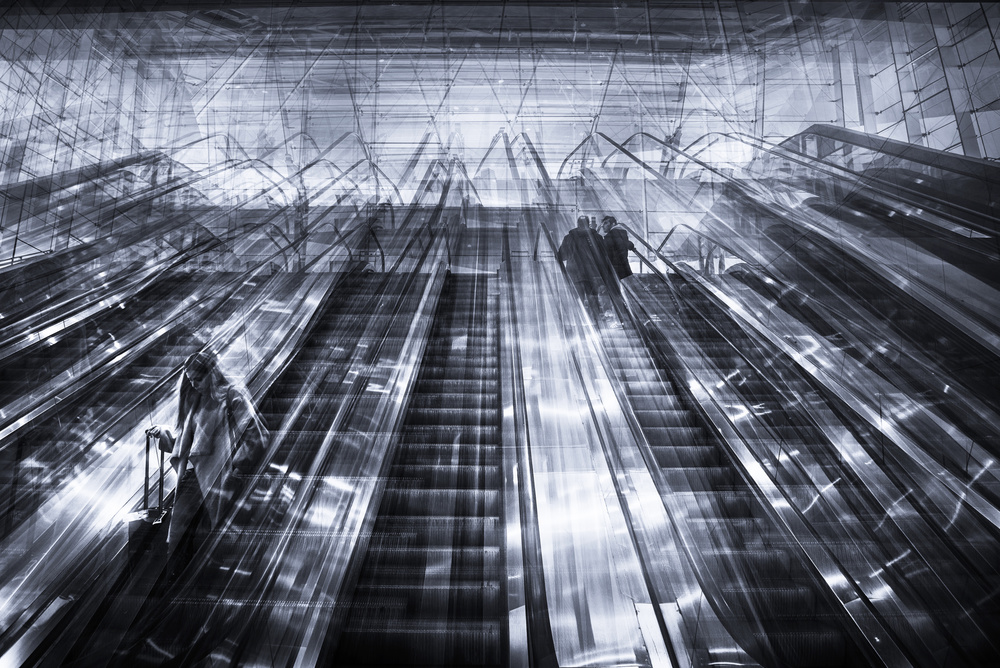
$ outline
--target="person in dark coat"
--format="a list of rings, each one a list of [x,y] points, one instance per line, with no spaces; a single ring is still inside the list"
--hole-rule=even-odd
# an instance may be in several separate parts
[[[595,316],[600,315],[603,309],[602,299],[608,302],[608,280],[614,281],[614,272],[608,260],[603,238],[597,231],[590,228],[588,216],[580,216],[577,221],[577,226],[566,234],[559,248],[558,257],[563,262],[569,276],[576,286],[588,310]]]
[[[632,275],[628,255],[628,251],[635,251],[635,245],[629,240],[627,231],[623,228],[613,216],[605,216],[602,220],[602,229],[604,233],[604,242],[609,261],[619,279],[624,279]]]

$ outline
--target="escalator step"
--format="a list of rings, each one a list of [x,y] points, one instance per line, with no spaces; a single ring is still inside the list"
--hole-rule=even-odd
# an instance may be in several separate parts
[[[615,377],[619,380],[628,384],[631,383],[644,382],[654,384],[661,381],[661,377],[658,371],[648,368],[624,367],[626,368],[617,368],[614,373]]]
[[[439,332],[435,333],[432,340],[427,343],[426,352],[432,355],[436,355],[442,352],[460,353],[469,357],[474,357],[472,351],[476,351],[475,358],[481,352],[495,356],[499,353],[497,336],[488,334],[484,331],[477,331],[464,328],[458,328],[450,335],[443,335]]]
[[[759,583],[770,581],[785,582],[789,579],[791,571],[791,558],[788,550],[776,548],[765,550],[746,550],[732,549],[716,550],[718,556],[725,559],[731,559],[742,568],[745,573],[753,574]]]
[[[500,545],[503,527],[498,517],[444,516],[437,517],[424,515],[401,515],[393,517],[378,517],[372,531],[372,540],[375,541],[377,536],[401,536],[420,535],[427,546],[442,546],[449,547],[454,544],[485,545]]]
[[[426,466],[433,467],[451,464],[457,458],[460,465],[483,463],[491,465],[499,458],[495,444],[486,442],[466,444],[456,443],[441,443],[435,442],[418,444],[412,442],[406,443],[406,448],[398,451],[394,465],[396,467],[421,467]],[[401,475],[406,475],[405,470]]]
[[[749,491],[717,491],[710,494],[712,504],[716,509],[717,514],[721,517],[727,518],[744,517],[754,517],[754,511],[757,507]]]
[[[418,392],[413,397],[410,403],[410,408],[427,410],[442,407],[454,409],[498,410],[498,404],[497,397],[484,393],[446,393]]]
[[[731,489],[739,484],[734,470],[727,466],[712,467],[664,469],[663,474],[669,489],[684,490],[690,490],[698,492],[715,491],[722,489]]]
[[[438,619],[442,624],[450,608],[461,612],[463,622],[486,621],[497,616],[501,613],[500,583],[470,583],[450,582],[443,586],[396,584],[360,584],[355,591],[364,604],[352,606],[351,618],[346,626],[348,630],[372,630],[376,628],[385,628],[386,622],[395,623],[402,619],[417,617],[427,620]]]
[[[664,394],[661,389],[656,392],[637,394],[629,393],[629,400],[630,404],[636,412],[651,411],[658,411],[663,409],[674,410],[682,409],[683,407],[677,396],[673,394]]]
[[[408,425],[404,426],[401,441],[406,443],[423,444],[436,444],[444,442],[459,444],[498,443],[499,430],[496,425],[484,424],[482,425],[443,426]]]
[[[494,367],[479,367],[465,368],[452,364],[444,366],[425,367],[421,373],[421,387],[425,380],[436,381],[463,381],[469,383],[480,381],[496,381],[498,377],[498,369]]]
[[[409,515],[462,515],[475,516],[479,515],[500,516],[500,493],[496,490],[442,489],[386,489],[379,512],[402,513]]]
[[[644,430],[659,428],[693,427],[697,424],[690,411],[677,407],[664,406],[658,409],[648,410],[634,409],[637,420]]]
[[[766,638],[786,664],[803,668],[830,668],[847,665],[848,653],[847,640],[841,630],[831,627],[827,629],[811,624],[797,625],[790,621],[787,626],[780,631],[768,633]],[[763,642],[765,638],[759,638]]]
[[[708,535],[717,535],[730,537],[724,542],[724,548],[727,552],[733,550],[757,548],[762,549],[769,544],[769,538],[771,530],[770,522],[755,518],[695,518],[691,520],[692,526],[698,527]]]
[[[407,413],[407,427],[432,426],[448,427],[461,426],[477,426],[496,422],[496,410],[484,411],[473,409],[436,407],[432,408],[425,408],[411,407]]]
[[[422,465],[416,464],[394,464],[389,474],[390,479],[387,483],[402,486],[419,486],[426,489],[438,489],[446,487],[456,487],[469,489],[480,488],[499,488],[501,481],[500,462],[489,464],[482,462],[466,464],[453,464],[449,461]]]
[[[711,445],[666,445],[652,448],[656,461],[662,468],[684,468],[721,466],[723,462],[722,454],[718,447]],[[682,443],[696,441],[693,437],[686,441],[684,436],[679,436],[676,440]]]
[[[446,577],[453,582],[467,584],[481,583],[486,573],[499,573],[500,559],[499,548],[450,545],[430,548],[416,537],[410,545],[396,545],[390,548],[376,546],[369,554],[366,563],[359,576],[359,583],[376,589],[382,584],[419,586],[428,577],[441,578]]]
[[[362,630],[344,630],[338,647],[337,665],[346,667],[380,665],[419,666],[474,665],[483,666],[499,665],[502,655],[500,646],[501,628],[499,623],[450,621],[446,624],[424,623],[411,620],[395,624],[389,629],[373,632]]]
[[[649,427],[642,429],[650,445],[655,448],[670,448],[686,446],[703,446],[706,440],[704,432],[701,428],[693,425],[680,425],[661,427]]]
[[[439,394],[463,394],[468,393],[472,394],[481,393],[495,395],[499,389],[496,377],[488,378],[478,378],[474,379],[460,378],[438,378],[434,379],[428,378],[419,378],[417,386],[417,392],[429,392]]]
[[[754,602],[756,608],[763,610],[769,619],[800,619],[813,617],[816,612],[816,594],[812,588],[790,582],[781,586],[765,587],[742,586],[736,589],[722,588],[724,595],[735,598],[749,596]]]

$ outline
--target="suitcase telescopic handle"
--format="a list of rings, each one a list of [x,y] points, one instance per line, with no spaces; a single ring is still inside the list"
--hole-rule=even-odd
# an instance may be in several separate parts
[[[145,455],[144,460],[145,465],[144,474],[144,484],[143,507],[144,511],[149,509],[148,499],[149,497],[149,455],[152,438],[151,432],[147,431],[146,434]]]
[[[157,447],[156,450],[158,454],[159,462],[159,472],[158,495],[158,508],[162,510],[164,506],[164,462],[165,456],[164,452],[161,448]]]
[[[152,435],[147,429],[146,435],[144,482],[143,509],[149,511],[149,477],[150,459],[149,455],[153,439]],[[164,452],[157,446],[159,471],[158,492],[158,508],[163,508],[164,485]]]

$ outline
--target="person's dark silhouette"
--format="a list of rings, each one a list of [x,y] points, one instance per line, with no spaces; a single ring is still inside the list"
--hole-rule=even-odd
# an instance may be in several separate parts
[[[608,258],[618,279],[625,279],[633,274],[628,258],[628,251],[635,251],[635,245],[629,240],[627,231],[623,228],[613,216],[605,216],[602,220],[601,227],[604,234],[604,242]]]
[[[588,216],[580,216],[577,221],[577,226],[566,234],[559,248],[558,257],[563,262],[569,276],[574,283],[589,312],[595,317],[610,309],[610,301],[608,297],[608,280],[614,281],[614,273],[608,260],[603,238],[597,231],[590,228]],[[602,300],[608,304],[601,304]]]

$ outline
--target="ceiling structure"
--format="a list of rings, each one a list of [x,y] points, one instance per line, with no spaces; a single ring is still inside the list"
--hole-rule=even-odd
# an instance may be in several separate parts
[[[385,170],[407,159],[427,130],[444,149],[462,152],[471,166],[481,159],[498,131],[527,132],[551,167],[595,130],[620,140],[640,130],[685,146],[711,131],[739,132],[766,139],[784,139],[814,122],[843,123],[858,110],[844,109],[844,86],[854,88],[853,75],[845,81],[831,57],[885,10],[881,5],[842,3],[626,3],[363,3],[331,6],[319,3],[219,3],[215,6],[162,2],[118,13],[113,4],[68,2],[37,10],[30,2],[6,13],[3,41],[13,63],[10,74],[27,78],[7,95],[28,94],[38,107],[10,98],[7,107],[20,108],[14,127],[56,115],[60,132],[92,131],[104,123],[102,138],[154,148],[175,145],[193,137],[223,134],[251,153],[272,148],[303,132],[286,150],[296,162],[311,145],[325,147],[343,132],[353,132]],[[37,63],[46,72],[40,79],[30,63]],[[73,150],[84,150],[82,137],[76,137]]]

